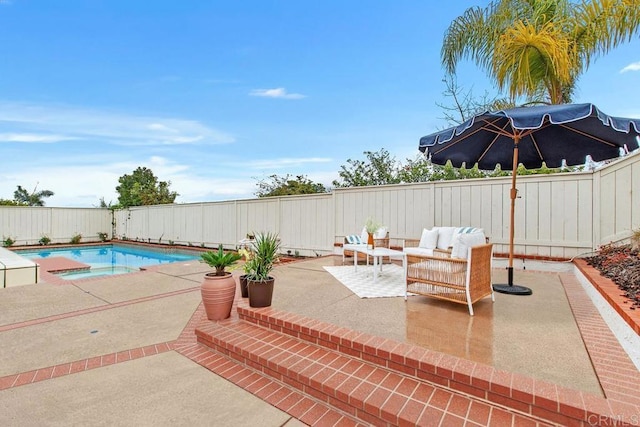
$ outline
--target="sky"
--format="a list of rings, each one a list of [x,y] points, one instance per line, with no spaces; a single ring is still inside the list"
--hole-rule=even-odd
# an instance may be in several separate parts
[[[95,207],[101,198],[116,204],[118,178],[141,166],[150,168],[161,181],[171,181],[171,189],[179,193],[176,203],[254,198],[258,182],[272,175],[302,175],[329,187],[348,159],[365,160],[364,151],[388,150],[398,161],[417,158],[419,137],[447,127],[440,104],[446,104],[440,55],[443,35],[450,22],[471,6],[485,6],[488,1],[354,0],[191,0],[187,1],[75,0],[0,0],[0,198],[12,199],[18,184],[29,190],[52,190],[56,195],[46,199],[46,206]],[[579,81],[575,102],[592,102],[609,115],[640,118],[640,36],[595,61]],[[459,85],[477,95],[496,92],[484,72],[470,62],[462,62],[457,75]]]

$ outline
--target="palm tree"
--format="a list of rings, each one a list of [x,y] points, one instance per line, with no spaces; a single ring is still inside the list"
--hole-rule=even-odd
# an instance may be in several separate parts
[[[54,192],[47,190],[36,191],[37,189],[37,184],[32,193],[30,193],[25,189],[18,184],[17,189],[14,193],[14,200],[18,203],[22,205],[33,206],[44,206],[45,203],[43,199],[54,195]]]
[[[523,95],[533,102],[539,102],[555,104],[570,102],[577,80],[595,58],[632,39],[640,31],[640,0],[587,0],[577,3],[566,0],[495,0],[485,8],[475,7],[468,9],[451,23],[445,34],[441,55],[442,62],[447,71],[453,74],[461,59],[470,59],[486,71],[496,82],[500,90],[507,89],[513,99]]]

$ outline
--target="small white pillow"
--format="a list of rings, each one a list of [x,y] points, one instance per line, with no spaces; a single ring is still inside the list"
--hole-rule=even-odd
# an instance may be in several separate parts
[[[418,246],[421,248],[430,249],[434,249],[437,247],[438,237],[439,234],[437,229],[429,230],[423,229],[420,241]]]
[[[484,233],[477,233],[461,234],[457,234],[453,242],[453,246],[451,256],[452,258],[456,258],[467,259],[468,255],[469,248],[476,246],[482,245],[486,243]]]
[[[437,249],[447,250],[453,243],[453,235],[456,228],[454,227],[434,227],[434,229],[437,229],[439,234],[438,236]]]
[[[387,228],[385,227],[380,227],[374,234],[374,239],[381,239],[386,238],[387,234]]]
[[[367,243],[368,241],[368,233],[366,229],[366,227],[363,227],[361,234],[361,239],[362,243]]]

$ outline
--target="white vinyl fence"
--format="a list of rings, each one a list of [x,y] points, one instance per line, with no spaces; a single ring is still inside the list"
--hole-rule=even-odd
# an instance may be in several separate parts
[[[369,215],[389,228],[392,245],[401,246],[403,238],[419,238],[422,229],[434,226],[473,226],[483,228],[494,244],[496,253],[508,253],[509,228],[510,178],[496,178],[338,189],[326,194],[202,203],[134,207],[113,212],[114,237],[157,243],[215,247],[220,243],[231,249],[249,233],[268,231],[280,234],[284,250],[297,251],[304,256],[334,253],[334,243],[341,243],[344,235],[359,233]],[[522,255],[567,258],[592,251],[602,244],[629,238],[632,230],[640,228],[640,154],[634,154],[594,172],[546,175],[519,176],[517,180],[518,194],[515,211],[515,252]],[[46,233],[55,243],[66,242],[76,233],[83,234],[83,241],[97,240],[97,232],[112,232],[112,212],[104,209],[32,208],[0,207],[0,235],[13,237],[20,244],[34,244]]]
[[[81,242],[90,242],[101,241],[97,233],[107,233],[107,239],[112,237],[112,216],[110,210],[94,208],[64,208],[30,207],[0,206],[0,235],[3,241],[7,238],[14,240],[16,245],[36,245],[42,237],[46,236],[51,239],[51,243],[69,243],[72,237],[78,234],[82,236]]]

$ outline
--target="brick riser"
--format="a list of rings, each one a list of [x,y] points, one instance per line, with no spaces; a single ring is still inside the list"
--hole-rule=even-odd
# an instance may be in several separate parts
[[[308,342],[241,321],[237,322],[213,323],[195,330],[199,343],[277,382],[334,410],[342,416],[340,425],[364,423],[379,426],[420,425],[454,425],[467,421],[474,422],[479,425],[540,425],[545,424],[534,419],[476,402],[466,396],[457,395],[424,381],[404,375]],[[317,425],[333,425],[318,422]]]
[[[238,303],[239,320],[219,322],[203,322],[196,331],[198,342],[254,370],[336,409],[348,418],[375,425],[431,425],[434,419],[453,422],[468,421],[483,425],[505,421],[517,425],[531,425],[549,423],[565,425],[589,425],[588,420],[631,418],[638,408],[616,405],[615,412],[604,398],[562,388],[555,385],[426,349],[373,336],[293,314],[268,309],[251,309],[243,300]]]
[[[344,411],[366,422],[372,422],[372,416],[394,426],[412,419],[408,413],[413,405],[404,405],[405,413],[397,412],[384,407],[367,406],[350,392],[350,385],[346,381],[335,388],[330,385],[352,374],[338,369],[322,373],[317,371],[312,378],[305,378],[300,359],[291,354],[291,349],[300,346],[300,341],[332,352],[315,354],[328,358],[336,357],[347,366],[352,366],[351,360],[366,362],[368,367],[384,369],[387,373],[397,374],[394,381],[423,386],[432,386],[496,406],[502,407],[531,418],[564,425],[590,425],[595,420],[634,420],[639,412],[638,406],[562,387],[555,384],[514,373],[499,370],[490,366],[404,343],[386,339],[291,313],[281,312],[270,308],[256,309],[249,307],[245,299],[238,302],[237,312],[240,320],[261,327],[262,338],[258,338],[255,331],[240,335],[236,328],[248,328],[241,321],[226,335],[212,322],[196,331],[198,340],[245,361],[249,365],[301,390],[332,404],[339,398],[340,404],[355,402],[354,409],[340,408]],[[272,346],[270,353],[260,353],[260,360],[253,350],[257,348],[265,352],[264,344]],[[424,408],[426,400],[415,399]],[[317,347],[305,348],[301,351],[308,352]],[[386,402],[392,406],[392,398]],[[330,373],[333,377],[322,378]],[[285,347],[279,344],[286,341]]]

